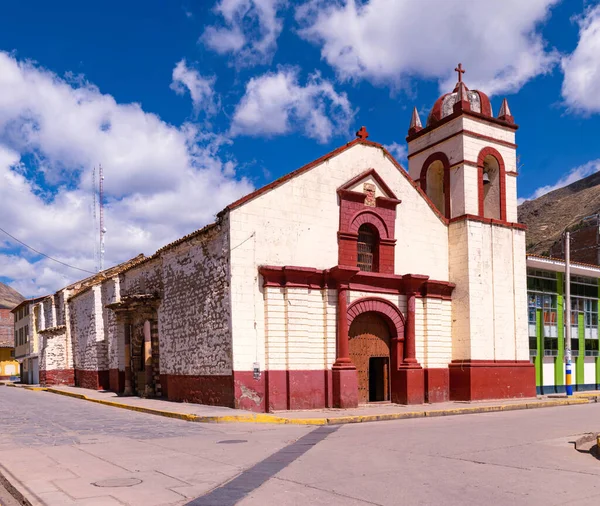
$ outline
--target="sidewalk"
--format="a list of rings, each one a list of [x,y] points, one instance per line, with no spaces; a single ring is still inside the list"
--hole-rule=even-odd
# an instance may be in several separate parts
[[[451,402],[407,406],[394,404],[371,404],[352,409],[329,409],[298,411],[284,411],[267,414],[253,413],[243,410],[190,403],[180,403],[157,399],[144,399],[137,397],[122,397],[112,392],[92,390],[74,387],[60,386],[49,388],[22,386],[21,388],[36,390],[73,397],[105,405],[156,415],[204,423],[228,423],[235,422],[306,425],[331,425],[404,419],[506,411],[584,404],[600,401],[600,391],[576,393],[571,399],[564,396],[540,396],[536,398],[489,401]]]

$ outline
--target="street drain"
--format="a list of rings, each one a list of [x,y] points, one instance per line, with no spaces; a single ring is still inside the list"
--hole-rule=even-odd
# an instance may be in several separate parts
[[[135,478],[118,478],[114,479],[109,479],[103,480],[93,483],[94,486],[101,487],[115,488],[124,487],[130,487],[142,483],[142,480]]]
[[[228,440],[218,441],[218,444],[233,444],[244,443],[248,442],[247,440],[243,440],[239,439],[241,440]]]

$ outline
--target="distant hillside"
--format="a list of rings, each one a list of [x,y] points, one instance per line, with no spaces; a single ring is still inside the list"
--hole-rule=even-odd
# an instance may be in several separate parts
[[[576,225],[587,216],[600,212],[600,173],[595,173],[567,186],[553,191],[534,200],[526,201],[518,207],[518,221],[528,226],[527,237],[527,252],[535,254],[547,254],[554,242],[558,240],[566,227],[572,227]]]
[[[12,309],[25,299],[24,297],[15,290],[8,286],[0,282],[0,309]]]

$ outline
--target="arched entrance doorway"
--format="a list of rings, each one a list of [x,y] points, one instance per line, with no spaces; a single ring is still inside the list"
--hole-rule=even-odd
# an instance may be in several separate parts
[[[390,330],[384,318],[376,312],[370,311],[358,315],[352,322],[349,332],[349,355],[357,370],[358,378],[358,397],[360,403],[384,401],[390,401]]]

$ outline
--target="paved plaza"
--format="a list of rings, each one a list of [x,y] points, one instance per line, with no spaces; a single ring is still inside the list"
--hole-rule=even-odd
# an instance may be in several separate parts
[[[401,420],[327,427],[257,424],[201,424],[143,414],[43,392],[0,387],[0,472],[34,504],[61,505],[235,505],[310,505],[489,504],[597,505],[600,500],[600,462],[588,454],[575,452],[572,442],[582,433],[600,430],[600,404],[594,404],[449,417]]]

